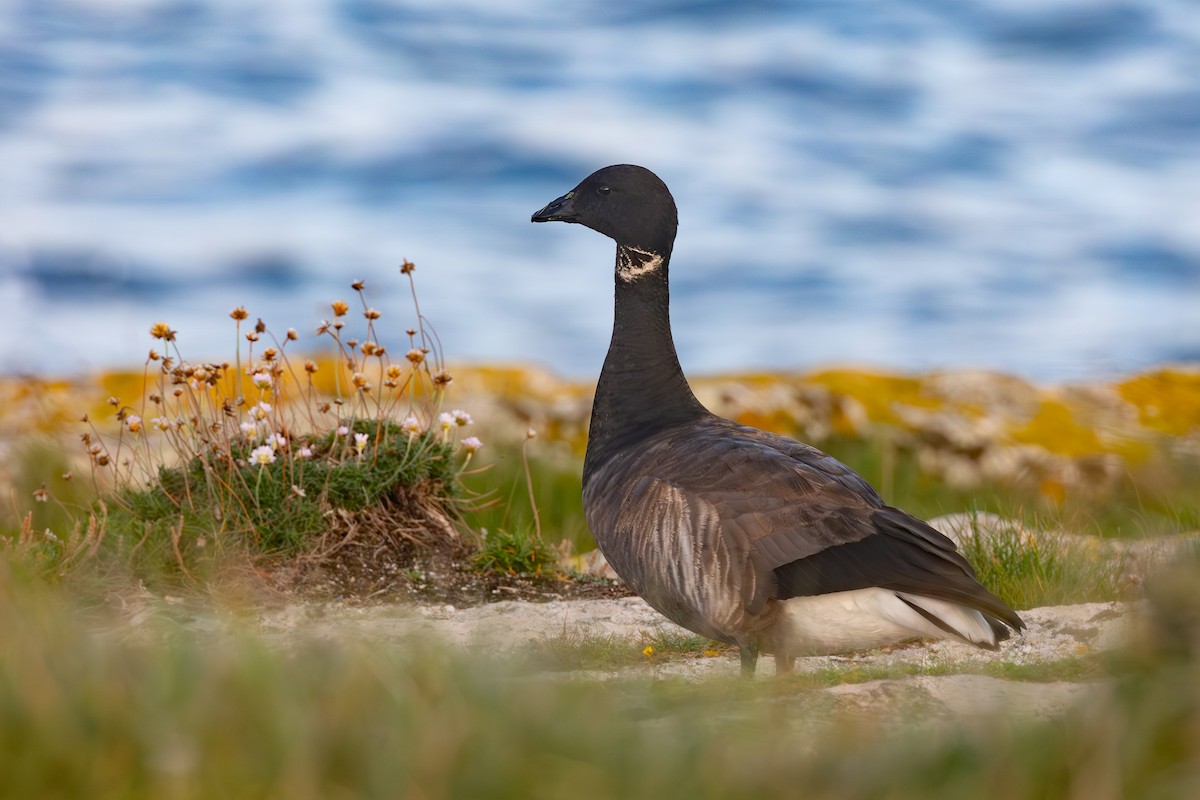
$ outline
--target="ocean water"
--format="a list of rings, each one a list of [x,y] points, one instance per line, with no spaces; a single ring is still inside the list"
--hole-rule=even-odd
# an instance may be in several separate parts
[[[532,361],[581,378],[599,370],[611,326],[612,242],[577,226],[529,224],[529,215],[600,166],[624,162],[649,166],[672,187],[682,218],[672,269],[673,324],[682,363],[691,372],[858,363],[897,369],[983,367],[1048,381],[1098,377],[1172,361],[1200,360],[1200,3],[1184,0],[938,0],[878,2],[536,2],[532,0],[2,0],[0,15],[0,372],[58,374],[143,361],[154,321],[167,320],[193,358],[231,356],[231,307],[243,305],[277,331],[296,326],[308,348],[331,299],[352,299],[349,283],[361,277],[394,349],[414,317],[399,262],[415,261],[419,297],[451,360]]]

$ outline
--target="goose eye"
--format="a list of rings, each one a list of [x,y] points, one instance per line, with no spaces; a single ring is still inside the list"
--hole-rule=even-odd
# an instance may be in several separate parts
[[[602,185],[597,188],[598,192],[603,195],[607,195],[611,192],[611,188],[606,185]]]

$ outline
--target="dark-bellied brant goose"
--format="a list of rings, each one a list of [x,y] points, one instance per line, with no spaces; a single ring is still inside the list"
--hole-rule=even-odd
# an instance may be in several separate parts
[[[1024,623],[1012,609],[982,586],[950,540],[919,519],[886,504],[865,480],[834,458],[806,444],[738,424],[709,413],[694,396],[678,362],[669,322],[668,267],[677,230],[677,208],[667,186],[653,173],[639,166],[615,165],[600,170],[532,216],[532,222],[562,221],[581,224],[616,240],[615,317],[611,343],[597,384],[583,474],[583,496],[587,522],[605,557],[626,583],[653,607],[686,629],[739,647],[743,672],[753,675],[759,651],[774,653],[777,672],[790,671],[796,656],[837,653],[922,637],[946,637],[993,649]]]

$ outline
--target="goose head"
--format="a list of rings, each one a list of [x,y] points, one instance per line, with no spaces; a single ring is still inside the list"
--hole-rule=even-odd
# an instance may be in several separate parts
[[[678,224],[676,205],[666,185],[651,171],[636,165],[614,165],[598,170],[583,180],[576,188],[553,201],[531,216],[531,222],[561,221],[581,224],[615,240],[622,247],[667,258],[673,246]]]

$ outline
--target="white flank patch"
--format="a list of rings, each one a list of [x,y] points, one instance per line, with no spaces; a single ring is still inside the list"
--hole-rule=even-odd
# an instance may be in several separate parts
[[[931,623],[902,600],[896,592],[880,587],[788,599],[778,630],[779,639],[791,655],[824,655],[871,648],[921,637],[956,638]],[[981,612],[945,601],[905,594],[906,599],[924,609],[960,633],[966,642],[995,645],[995,637]]]
[[[663,256],[658,253],[629,246],[623,245],[618,247],[617,266],[618,276],[625,281],[632,281],[646,274],[656,271],[663,264]]]

